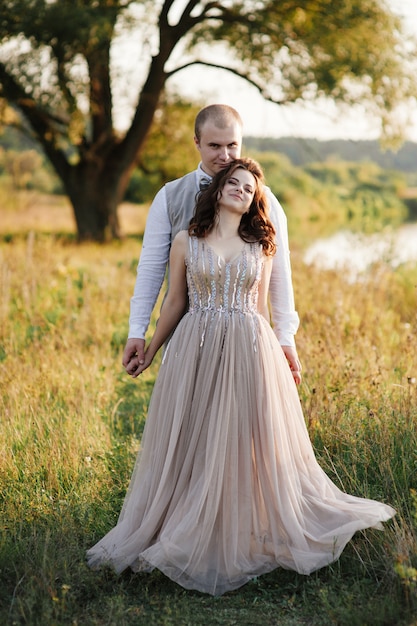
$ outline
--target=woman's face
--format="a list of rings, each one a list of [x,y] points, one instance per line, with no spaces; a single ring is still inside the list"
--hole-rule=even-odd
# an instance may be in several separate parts
[[[253,175],[245,169],[241,168],[235,168],[226,179],[223,189],[219,193],[219,206],[221,210],[228,210],[239,214],[240,216],[248,212],[254,197],[256,185],[256,181]]]

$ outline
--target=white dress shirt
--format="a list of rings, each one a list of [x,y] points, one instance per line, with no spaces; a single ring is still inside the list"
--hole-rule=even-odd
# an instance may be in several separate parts
[[[152,203],[148,214],[133,296],[130,301],[129,338],[145,338],[151,316],[163,282],[168,264],[171,242],[171,225],[168,213],[165,186],[156,195]],[[265,188],[270,204],[270,218],[276,229],[276,238],[277,250],[274,257],[269,290],[274,330],[281,345],[286,346],[295,346],[294,336],[299,326],[299,318],[295,308],[292,281],[286,216],[280,204],[269,188]],[[207,174],[201,169],[201,162],[195,172],[196,192],[198,192],[200,179],[207,178]]]

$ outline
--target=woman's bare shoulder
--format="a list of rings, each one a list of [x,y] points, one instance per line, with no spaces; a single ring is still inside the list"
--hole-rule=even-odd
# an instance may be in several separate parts
[[[189,235],[187,230],[182,230],[177,233],[172,242],[171,248],[176,251],[185,254],[187,247],[189,239]]]

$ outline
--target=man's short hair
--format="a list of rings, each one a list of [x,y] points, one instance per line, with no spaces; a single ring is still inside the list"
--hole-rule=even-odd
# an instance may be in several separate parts
[[[243,125],[242,120],[238,112],[233,108],[227,105],[219,104],[212,104],[214,105],[209,105],[200,110],[195,119],[195,136],[199,141],[201,137],[201,131],[204,124],[209,120],[215,124],[218,128],[225,128],[236,122],[242,128]]]

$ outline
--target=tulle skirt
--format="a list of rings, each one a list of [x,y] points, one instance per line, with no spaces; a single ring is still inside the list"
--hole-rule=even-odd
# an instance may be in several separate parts
[[[317,463],[307,431],[296,387],[283,352],[270,326],[261,316],[216,313],[202,311],[186,314],[178,326],[166,351],[154,389],[138,458],[117,525],[87,553],[89,566],[111,565],[118,573],[129,567],[135,571],[150,571],[156,567],[183,587],[217,595],[238,588],[254,577],[281,567],[308,574],[336,560],[355,532],[368,527],[379,527],[396,513],[391,507],[379,502],[346,494],[333,483]]]

